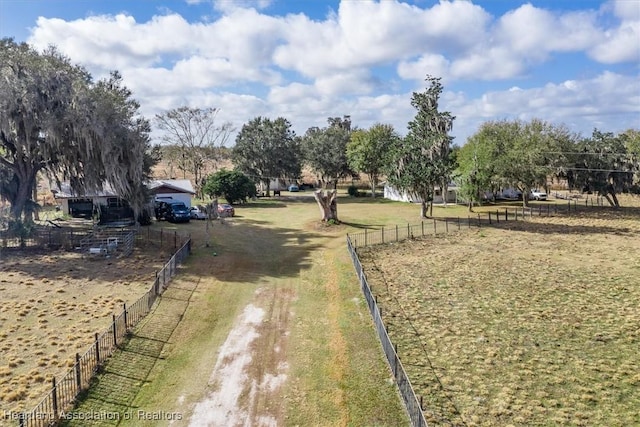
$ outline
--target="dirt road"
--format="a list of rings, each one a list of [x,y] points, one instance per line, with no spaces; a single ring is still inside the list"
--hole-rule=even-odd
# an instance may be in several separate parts
[[[345,227],[326,228],[317,225],[315,204],[298,201],[286,204],[261,205],[239,209],[239,217],[207,227],[202,221],[188,225],[194,239],[194,253],[170,287],[192,289],[187,306],[169,335],[161,338],[162,345],[143,375],[128,383],[127,399],[121,399],[111,410],[121,414],[117,423],[97,423],[93,425],[152,426],[291,426],[405,425],[406,419],[363,302],[344,245]],[[92,392],[78,411],[103,410],[115,399],[104,390],[117,389],[123,381],[114,375],[109,385],[102,377],[102,393]],[[162,305],[145,321],[151,324],[173,305],[186,302],[163,297]]]

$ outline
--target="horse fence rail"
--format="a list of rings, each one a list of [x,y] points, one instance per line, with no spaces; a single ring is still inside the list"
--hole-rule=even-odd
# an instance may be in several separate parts
[[[347,236],[347,247],[355,268],[360,284],[362,291],[368,306],[380,341],[386,358],[402,398],[413,427],[426,427],[427,425],[421,406],[421,404],[413,388],[397,353],[397,349],[393,344],[388,334],[382,318],[381,311],[372,292],[368,283],[356,251],[349,236]]]
[[[529,218],[549,216],[572,212],[584,207],[576,204],[575,200],[569,200],[567,204],[546,204],[534,205],[527,208],[521,207],[509,207],[486,211],[480,213],[470,214],[465,217],[457,217],[425,219],[418,224],[412,224],[388,226],[383,226],[377,229],[365,230],[361,232],[348,234],[355,248],[371,246],[381,244],[398,242],[419,237],[447,234],[452,231],[475,227],[482,227],[508,221],[521,221]]]
[[[147,231],[147,238],[155,237],[168,243],[177,246],[179,242],[181,246],[164,266],[156,275],[154,282],[145,294],[128,307],[124,303],[122,312],[113,315],[110,326],[100,334],[96,333],[94,342],[91,346],[83,355],[76,354],[75,365],[60,378],[52,378],[51,389],[39,403],[30,411],[10,414],[9,418],[15,418],[19,426],[32,427],[49,427],[58,424],[65,411],[71,409],[76,402],[79,395],[90,386],[91,380],[100,370],[107,358],[113,354],[120,345],[124,343],[130,330],[136,326],[138,322],[148,314],[157,298],[177,272],[177,267],[187,258],[191,251],[191,242],[190,238],[178,240],[178,233],[154,232]]]

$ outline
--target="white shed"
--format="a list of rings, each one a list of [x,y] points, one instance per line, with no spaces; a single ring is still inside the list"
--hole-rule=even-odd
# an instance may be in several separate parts
[[[190,209],[192,197],[196,194],[190,180],[185,179],[183,180],[156,180],[148,184],[148,187],[154,195],[154,200],[159,201],[178,201],[183,203]]]
[[[385,183],[384,188],[384,198],[396,201],[400,201],[414,203],[421,203],[422,199],[417,195],[408,193],[400,190],[395,187]],[[446,200],[447,203],[458,203],[458,188],[453,182],[447,187]],[[442,193],[441,187],[436,187],[433,202],[436,204],[444,203],[444,199]]]

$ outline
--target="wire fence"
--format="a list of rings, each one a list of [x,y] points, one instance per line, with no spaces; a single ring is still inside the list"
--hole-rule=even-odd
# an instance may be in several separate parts
[[[51,389],[46,395],[31,411],[17,413],[5,414],[5,418],[14,418],[18,426],[32,427],[44,427],[53,426],[59,423],[67,410],[73,407],[81,393],[88,389],[92,378],[99,372],[106,359],[116,351],[126,340],[128,335],[141,319],[149,313],[154,303],[177,272],[178,266],[184,262],[191,252],[191,238],[180,235],[176,232],[170,232],[148,229],[137,238],[146,238],[159,240],[160,245],[173,244],[177,250],[163,268],[157,272],[154,282],[145,294],[129,306],[123,303],[122,312],[113,315],[111,325],[101,333],[96,333],[91,347],[81,356],[78,352],[75,356],[75,363],[71,369],[60,378],[53,378],[51,382]]]
[[[397,352],[397,346],[393,344],[388,334],[382,318],[382,314],[380,309],[368,283],[364,272],[356,251],[356,247],[352,243],[351,237],[347,234],[347,247],[360,282],[361,289],[366,300],[376,328],[382,347],[407,411],[413,427],[426,427],[427,425],[424,415],[422,405],[422,399],[417,396],[412,386],[409,378],[401,362]]]
[[[383,226],[377,229],[366,229],[362,232],[349,234],[352,245],[356,248],[401,241],[431,235],[445,234],[451,231],[474,227],[482,227],[509,221],[519,221],[538,216],[544,217],[577,211],[586,207],[591,210],[591,206],[579,204],[574,200],[570,200],[565,204],[556,203],[535,205],[528,207],[504,207],[493,210],[486,210],[481,213],[470,214],[465,217],[446,217],[424,220],[417,224],[412,224],[388,226]]]
[[[431,235],[437,235],[472,227],[484,227],[509,221],[519,221],[536,216],[548,216],[576,211],[583,206],[574,200],[568,200],[567,204],[553,204],[535,205],[528,208],[520,207],[508,207],[467,216],[466,218],[436,218],[416,224],[399,225],[383,227],[370,231],[366,229],[362,232],[347,234],[347,247],[359,280],[361,289],[366,300],[382,347],[411,422],[413,427],[423,427],[428,426],[424,417],[423,397],[417,395],[403,366],[398,355],[398,347],[392,341],[382,318],[382,310],[372,292],[357,253],[358,248],[396,242]]]

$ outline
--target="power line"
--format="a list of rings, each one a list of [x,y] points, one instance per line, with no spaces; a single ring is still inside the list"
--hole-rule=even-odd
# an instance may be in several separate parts
[[[568,167],[562,169],[569,170],[579,171],[600,172],[610,172],[629,173],[636,173],[637,171],[628,170],[614,169],[609,169],[587,168],[583,168]]]

